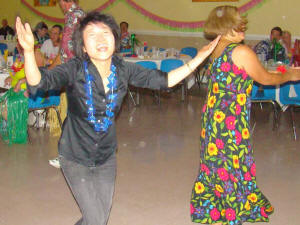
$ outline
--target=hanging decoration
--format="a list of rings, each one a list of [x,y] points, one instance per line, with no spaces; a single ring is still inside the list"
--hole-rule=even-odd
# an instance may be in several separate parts
[[[168,19],[152,13],[136,3],[134,0],[109,0],[94,10],[101,11],[106,10],[110,6],[117,1],[123,1],[129,6],[139,13],[146,17],[152,22],[171,30],[186,31],[195,32],[203,29],[204,21],[195,21],[189,22],[173,20]],[[244,14],[250,10],[263,4],[267,0],[249,0],[248,2],[238,8],[240,12]],[[20,1],[33,11],[33,12],[47,20],[60,23],[64,23],[64,19],[60,18],[52,17],[38,11],[25,0]]]

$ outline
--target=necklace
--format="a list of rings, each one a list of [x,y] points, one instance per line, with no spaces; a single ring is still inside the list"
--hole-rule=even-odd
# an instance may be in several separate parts
[[[94,125],[94,130],[97,132],[107,132],[109,127],[112,125],[112,121],[111,121],[114,116],[114,112],[113,111],[116,106],[117,94],[118,93],[114,93],[115,90],[117,86],[116,69],[116,68],[112,63],[111,66],[111,71],[112,71],[108,78],[108,82],[107,86],[109,89],[109,95],[108,93],[107,98],[106,110],[105,112],[106,116],[102,118],[102,120],[98,119],[98,121],[95,116],[95,111],[93,99],[92,81],[94,81],[94,77],[89,73],[88,68],[88,64],[85,60],[84,63],[85,77],[86,81],[85,88],[87,100],[86,99],[86,104],[88,107],[87,113],[88,115],[87,120]]]

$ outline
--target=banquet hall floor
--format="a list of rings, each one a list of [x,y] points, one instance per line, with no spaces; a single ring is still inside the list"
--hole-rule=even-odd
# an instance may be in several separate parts
[[[160,105],[154,103],[151,95],[147,93],[141,95],[141,107],[134,107],[131,103],[125,102],[117,120],[118,149],[117,156],[118,170],[113,205],[108,225],[191,225],[189,214],[189,203],[193,182],[197,174],[199,157],[200,114],[204,99],[204,93],[195,88],[189,96],[186,102],[180,102],[180,97],[178,93],[164,95]],[[0,225],[73,225],[80,217],[80,212],[67,186],[60,169],[56,169],[48,164],[48,160],[57,156],[57,138],[50,137],[48,131],[30,129],[30,135],[32,142],[28,144],[8,146],[0,140]],[[262,112],[259,107],[254,107],[257,124],[254,131],[253,142],[257,167],[257,175],[258,185],[274,206],[275,212],[270,218],[269,225],[300,225],[300,157],[299,140],[293,141],[288,111],[282,114],[279,130],[272,131],[272,117],[271,108],[265,106]],[[298,120],[297,127],[300,135],[300,116],[296,113]]]

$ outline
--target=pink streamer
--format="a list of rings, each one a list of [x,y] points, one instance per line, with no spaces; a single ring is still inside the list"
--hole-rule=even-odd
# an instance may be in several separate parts
[[[170,27],[177,28],[186,28],[191,29],[202,28],[204,25],[204,21],[188,22],[169,20],[154,14],[146,10],[137,4],[132,0],[125,0],[129,5],[142,14],[147,17],[161,24],[166,25]],[[264,0],[251,0],[247,3],[246,3],[240,7],[239,6],[239,11],[243,13],[247,11],[263,1]]]
[[[167,19],[154,14],[138,5],[132,0],[125,0],[128,4],[140,13],[146,17],[150,18],[152,20],[164,25],[174,28],[180,28],[193,29],[202,28],[204,25],[204,21],[199,21],[187,22],[172,20]],[[47,20],[59,23],[64,23],[64,19],[62,18],[52,17],[40,12],[24,0],[20,1],[36,14]],[[241,13],[245,13],[246,12],[250,9],[263,2],[265,0],[251,0],[238,8]],[[109,0],[103,4],[94,10],[100,11],[104,10],[114,3],[117,0]]]

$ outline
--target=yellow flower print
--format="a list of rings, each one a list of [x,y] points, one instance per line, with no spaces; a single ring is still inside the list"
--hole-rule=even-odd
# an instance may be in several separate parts
[[[251,93],[252,89],[252,85],[250,84],[246,90],[246,92],[249,96]]]
[[[221,193],[225,192],[224,191],[223,188],[219,185],[217,185],[215,186],[217,191]]]
[[[217,94],[218,92],[219,94],[219,88],[218,83],[214,83],[213,86],[213,93]]]
[[[226,210],[224,209],[222,209],[221,213],[222,217],[224,217],[226,213]]]
[[[271,212],[275,209],[271,206],[270,207],[265,209],[266,212]]]
[[[212,143],[209,143],[208,146],[208,152],[210,156],[217,155],[218,153],[218,147],[217,149],[216,144]]]
[[[250,135],[249,132],[250,131],[246,128],[245,128],[243,129],[242,130],[242,135],[243,139],[248,139]]]
[[[205,189],[204,185],[200,182],[196,182],[195,185],[195,191],[198,195],[199,194],[203,193]]]
[[[224,120],[225,116],[225,114],[221,111],[216,111],[214,114],[214,120],[218,122],[219,123],[220,123]]]
[[[232,157],[233,163],[233,167],[238,169],[239,167],[239,159],[237,155],[233,155],[233,159]]]
[[[252,202],[254,203],[257,202],[257,195],[255,193],[251,193],[251,194],[247,196],[247,199]]]
[[[248,200],[247,200],[245,204],[245,208],[246,210],[250,210],[251,208],[251,207]]]
[[[243,94],[238,94],[237,97],[237,101],[241,106],[245,104],[246,102],[246,94],[242,93]]]
[[[201,131],[201,137],[204,138],[205,138],[205,132],[206,132],[204,127]]]
[[[208,105],[207,103],[208,107],[212,108],[214,105],[216,101],[216,97],[214,96],[210,96],[208,100]]]

